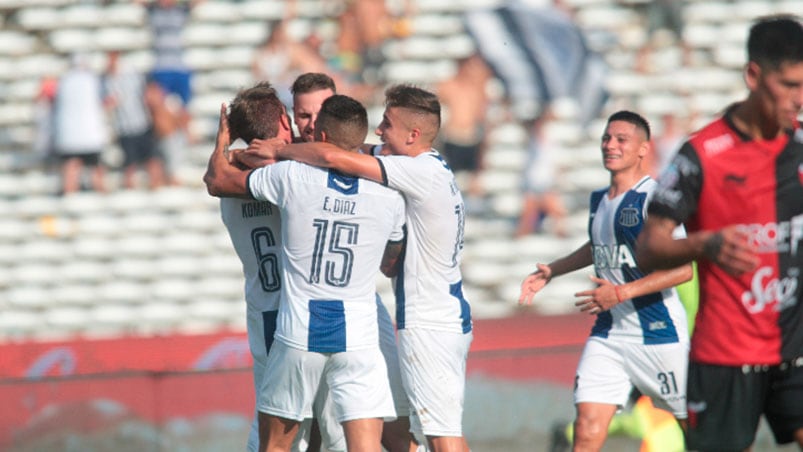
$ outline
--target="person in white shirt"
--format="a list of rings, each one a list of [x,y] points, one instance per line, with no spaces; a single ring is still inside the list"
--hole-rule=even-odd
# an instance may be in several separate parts
[[[418,450],[418,443],[410,431],[409,414],[409,403],[401,381],[395,327],[387,309],[377,293],[377,310],[380,347],[386,362],[397,419],[390,421],[386,421],[382,430],[382,445],[390,452],[406,452]],[[315,72],[308,72],[298,76],[291,86],[293,109],[293,119],[298,133],[293,142],[315,142],[315,123],[323,101],[337,93],[335,81],[327,74]],[[314,448],[319,433],[321,445],[330,452],[337,452],[344,449],[345,441],[341,425],[334,419],[331,400],[328,396],[328,388],[322,385],[320,394],[314,405],[315,418],[311,428],[310,447]]]
[[[239,196],[271,201],[280,208],[282,221],[282,262],[285,272],[274,343],[267,364],[265,382],[260,390],[260,450],[289,450],[300,421],[312,416],[312,403],[322,378],[328,383],[339,421],[343,424],[349,451],[381,451],[380,439],[383,419],[395,417],[386,370],[379,347],[375,293],[375,272],[377,267],[391,268],[401,251],[404,219],[404,201],[398,193],[376,184],[339,173],[294,162],[283,162],[248,171],[229,164],[224,154],[220,134],[205,179],[209,193],[215,196]],[[324,101],[316,125],[316,137],[344,149],[357,150],[367,131],[367,114],[363,106],[349,97],[337,95]],[[225,115],[221,115],[221,130],[226,128]],[[282,124],[289,128],[289,119],[283,115]]]
[[[253,140],[245,153],[260,158],[291,159],[348,173],[381,183],[402,193],[407,203],[406,212],[407,241],[404,261],[395,282],[397,328],[399,332],[399,351],[403,382],[412,406],[411,421],[413,428],[425,434],[430,448],[436,452],[458,450],[469,451],[462,433],[462,421],[465,381],[465,363],[473,336],[469,302],[463,296],[460,266],[465,218],[465,205],[451,169],[432,146],[440,127],[440,103],[435,95],[421,88],[403,84],[387,88],[383,120],[375,131],[391,155],[376,157],[371,155],[345,152],[325,143],[286,144],[278,141]]]
[[[674,286],[693,278],[690,264],[669,270],[648,273],[640,269],[635,258],[635,242],[644,224],[648,204],[657,184],[650,176],[644,158],[651,152],[649,123],[641,116],[631,111],[619,111],[609,117],[601,142],[604,167],[610,174],[610,186],[593,192],[590,201],[589,240],[575,251],[548,264],[537,264],[537,270],[526,277],[521,286],[520,304],[531,304],[533,297],[553,278],[594,264],[595,274],[590,280],[598,287],[576,293],[581,311],[598,316],[587,341],[576,372],[574,395],[577,414],[574,426],[574,450],[600,450],[607,437],[608,426],[616,411],[625,406],[634,387],[653,400],[655,406],[671,412],[684,426],[686,417],[686,379],[689,343],[686,315]],[[681,226],[675,234],[682,237],[686,233]]]

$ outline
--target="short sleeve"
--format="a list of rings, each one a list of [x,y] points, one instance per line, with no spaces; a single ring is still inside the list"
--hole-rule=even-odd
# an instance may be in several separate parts
[[[285,188],[289,179],[292,166],[290,161],[285,161],[255,169],[250,174],[248,180],[248,189],[253,198],[259,200],[268,201],[280,207],[285,197]]]
[[[690,144],[685,143],[666,169],[659,176],[658,185],[648,208],[649,215],[655,215],[672,219],[678,223],[686,223],[689,218],[696,213],[703,181],[703,172],[701,163],[696,151]]]
[[[433,179],[433,172],[437,170],[437,166],[438,160],[433,157],[424,156],[414,157],[392,155],[394,156],[379,156],[377,158],[383,168],[386,178],[386,184],[388,187],[399,191],[405,195],[414,199],[424,199],[431,191],[431,182]]]
[[[397,242],[402,241],[404,237],[405,212],[405,203],[403,197],[397,194],[397,201],[395,205],[393,221],[393,228],[388,241]]]

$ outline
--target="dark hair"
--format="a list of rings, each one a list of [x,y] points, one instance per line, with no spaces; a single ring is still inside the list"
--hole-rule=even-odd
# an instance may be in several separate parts
[[[336,93],[336,86],[334,80],[329,76],[323,73],[318,73],[308,72],[297,77],[291,87],[291,92],[293,95],[300,94],[304,94],[322,90],[329,89],[334,93]]]
[[[441,123],[441,105],[436,95],[430,92],[412,85],[404,84],[400,84],[389,87],[385,92],[385,104],[386,108],[398,108],[405,109],[413,113],[414,121],[410,126],[417,127],[421,130],[423,139],[431,143],[436,139]]]
[[[240,138],[247,142],[257,138],[262,139],[275,137],[278,133],[280,117],[285,114],[285,110],[274,89],[269,82],[261,82],[250,88],[241,90],[231,102],[228,117],[230,140]]]
[[[350,97],[343,95],[333,95],[326,99],[322,104],[315,123],[315,132],[316,136],[323,132],[327,134],[327,141],[343,149],[350,150],[355,150],[363,143],[368,131],[368,124],[367,111],[361,103]]]
[[[609,116],[607,123],[609,124],[614,121],[622,121],[630,123],[636,126],[636,128],[644,132],[648,141],[651,136],[650,126],[647,120],[642,116],[634,112],[626,110],[622,110],[616,112]]]
[[[760,18],[751,26],[747,43],[748,60],[757,63],[761,68],[778,69],[784,63],[789,62],[796,63],[803,62],[803,24],[793,15],[775,15]]]
[[[386,107],[396,107],[409,109],[421,113],[434,115],[438,117],[438,124],[440,123],[441,105],[436,95],[430,92],[412,85],[402,84],[389,87],[385,92],[386,97],[385,102]]]

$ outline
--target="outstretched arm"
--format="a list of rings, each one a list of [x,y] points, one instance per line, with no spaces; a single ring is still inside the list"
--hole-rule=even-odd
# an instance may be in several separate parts
[[[590,240],[570,254],[554,261],[548,265],[537,263],[537,270],[526,277],[521,286],[521,290],[519,300],[519,305],[531,304],[534,296],[538,292],[554,277],[562,275],[583,268],[592,264],[593,260]]]
[[[272,158],[278,160],[294,160],[315,166],[335,169],[344,173],[353,175],[381,183],[385,183],[381,166],[375,157],[361,153],[345,151],[330,143],[320,142],[297,143],[282,145],[274,141],[254,139],[249,145],[246,154],[252,154],[261,158]]]
[[[647,220],[639,236],[637,244],[637,260],[641,268],[646,270],[671,268],[697,260],[708,259],[732,275],[737,275],[754,270],[759,265],[760,260],[746,233],[737,226],[729,226],[717,231],[701,231],[690,234],[685,239],[673,239],[672,232],[678,224],[672,219],[653,214]]]
[[[667,288],[675,286],[691,279],[693,275],[691,264],[686,264],[674,269],[655,271],[637,280],[616,286],[611,282],[591,275],[591,281],[598,285],[596,288],[576,293],[575,297],[582,298],[575,303],[581,311],[596,314],[609,309],[625,300],[660,291]]]
[[[215,148],[209,160],[207,170],[203,178],[209,194],[218,197],[250,197],[247,185],[247,179],[250,172],[230,163],[227,154],[230,139],[226,114],[226,105],[222,103]]]

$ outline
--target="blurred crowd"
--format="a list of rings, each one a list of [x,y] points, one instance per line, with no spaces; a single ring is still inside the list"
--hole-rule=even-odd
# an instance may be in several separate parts
[[[188,160],[193,144],[203,138],[193,132],[190,104],[193,98],[193,70],[186,62],[183,32],[192,19],[192,9],[204,0],[135,0],[144,9],[151,34],[152,66],[141,71],[129,63],[126,52],[114,50],[102,55],[74,54],[68,71],[42,80],[36,108],[37,134],[33,147],[51,168],[57,168],[61,177],[60,195],[85,190],[103,192],[111,188],[150,189],[181,184],[181,170]],[[443,103],[443,126],[436,146],[455,173],[467,196],[467,207],[477,215],[485,210],[483,175],[489,131],[504,121],[518,122],[528,134],[526,163],[522,169],[522,205],[514,235],[521,237],[538,232],[566,236],[565,218],[568,211],[556,186],[561,170],[556,162],[562,148],[547,131],[554,117],[551,97],[537,99],[537,106],[526,115],[517,114],[517,95],[479,41],[476,50],[454,61],[454,72],[431,86]],[[385,47],[389,41],[411,35],[416,8],[415,0],[326,0],[323,4],[330,27],[299,27],[299,2],[292,0],[285,3],[284,18],[265,23],[265,38],[254,48],[250,66],[252,81],[271,81],[288,109],[292,110],[291,84],[301,73],[320,72],[331,76],[340,91],[371,107],[380,104],[388,81]],[[636,71],[650,72],[653,51],[670,36],[683,52],[683,64],[689,63],[692,55],[683,41],[683,3],[654,0],[637,6],[644,20],[645,43],[635,62]],[[657,137],[654,174],[667,161],[687,127],[676,115],[666,114],[657,130],[666,131],[666,137]],[[559,0],[554,0],[537,13],[551,19],[573,24],[572,10]],[[119,183],[109,183],[109,171],[119,172]]]

